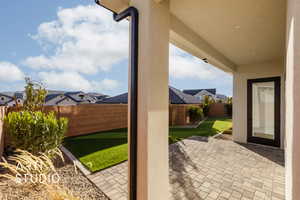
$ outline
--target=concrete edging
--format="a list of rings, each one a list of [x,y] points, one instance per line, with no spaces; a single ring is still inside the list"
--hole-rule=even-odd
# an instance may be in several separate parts
[[[63,146],[61,146],[60,149],[74,164],[85,176],[91,175],[92,173],[83,165],[81,163],[70,151]]]

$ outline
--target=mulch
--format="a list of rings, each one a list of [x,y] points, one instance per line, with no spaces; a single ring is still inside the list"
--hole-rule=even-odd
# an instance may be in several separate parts
[[[109,200],[101,190],[99,189],[92,183],[78,170],[76,170],[73,164],[67,161],[63,164],[57,164],[57,173],[59,174],[60,180],[59,186],[62,188],[65,188],[71,191],[72,195],[82,200]],[[33,185],[22,186],[11,181],[0,179],[0,200],[44,200],[49,199],[49,195],[47,191],[43,187],[39,186],[31,186]]]

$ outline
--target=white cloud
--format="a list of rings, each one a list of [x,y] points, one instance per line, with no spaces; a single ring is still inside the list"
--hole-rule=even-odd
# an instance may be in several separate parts
[[[24,64],[34,69],[47,69],[77,72],[87,74],[94,74],[100,71],[109,71],[113,65],[127,58],[129,45],[128,44],[128,22],[124,21],[119,23],[112,21],[112,14],[98,6],[77,6],[79,7],[64,9],[60,9],[57,14],[57,19],[54,21],[43,23],[39,26],[37,35],[32,36],[46,48],[50,46],[54,48],[54,55],[47,55],[50,52],[37,56],[25,58]]]
[[[119,82],[115,80],[107,79],[105,79],[99,82],[95,81],[91,81],[86,79],[81,75],[77,72],[64,72],[60,73],[53,71],[49,72],[42,72],[38,73],[38,75],[41,80],[45,85],[47,88],[52,89],[59,89],[81,91],[87,91],[85,92],[93,91],[97,91],[101,92],[103,91],[112,90],[118,87],[119,86]]]
[[[3,82],[12,82],[24,80],[24,75],[22,71],[15,65],[11,63],[7,62],[0,62],[0,81]]]
[[[199,59],[188,54],[176,47],[172,45],[170,45],[170,75],[172,78],[181,79],[191,78],[195,79],[208,80],[219,80],[219,78],[221,78],[225,76],[230,76],[228,74]]]

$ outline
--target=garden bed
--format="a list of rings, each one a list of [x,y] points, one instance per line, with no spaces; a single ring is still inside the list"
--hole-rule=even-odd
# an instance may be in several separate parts
[[[60,177],[60,186],[64,187],[69,190],[70,190],[73,196],[77,197],[82,200],[109,200],[103,193],[80,172],[80,170],[75,170],[74,165],[70,163],[67,163],[57,169],[57,171]],[[11,200],[47,200],[49,195],[42,187],[22,186],[14,182],[2,179],[0,182],[0,199]]]

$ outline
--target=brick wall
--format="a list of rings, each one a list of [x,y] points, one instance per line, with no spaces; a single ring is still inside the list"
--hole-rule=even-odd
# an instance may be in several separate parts
[[[227,116],[226,108],[224,103],[215,103],[211,105],[210,106],[208,116],[211,117],[223,117]]]

